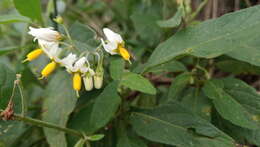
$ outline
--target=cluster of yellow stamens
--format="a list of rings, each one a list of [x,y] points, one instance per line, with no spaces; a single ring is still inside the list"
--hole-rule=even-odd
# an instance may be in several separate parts
[[[125,45],[119,44],[118,47],[118,51],[119,53],[123,58],[124,59],[128,61],[130,61],[130,55],[128,51],[124,46]]]

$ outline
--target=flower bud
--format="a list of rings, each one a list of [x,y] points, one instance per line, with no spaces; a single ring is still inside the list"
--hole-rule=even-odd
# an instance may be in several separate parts
[[[103,83],[103,71],[99,72],[95,72],[97,73],[94,75],[94,86],[96,89],[100,89],[102,87]]]
[[[63,18],[60,16],[58,16],[52,20],[56,21],[55,22],[59,24],[63,24],[64,22]]]
[[[101,59],[98,64],[97,68],[95,72],[94,79],[94,86],[96,89],[100,89],[102,87],[103,83],[103,77],[104,73],[103,64],[103,59]]]
[[[93,88],[93,78],[88,72],[85,77],[83,79],[86,91],[91,91]]]

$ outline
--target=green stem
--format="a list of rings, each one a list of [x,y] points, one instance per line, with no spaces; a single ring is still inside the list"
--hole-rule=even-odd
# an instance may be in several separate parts
[[[20,115],[16,115],[16,113],[14,116],[15,120],[23,121],[23,122],[34,125],[42,127],[45,127],[54,129],[65,132],[66,133],[76,136],[81,137],[83,137],[83,135],[79,132],[75,130],[67,128],[61,127],[57,125],[47,122],[31,118],[27,117],[24,117]]]
[[[56,18],[58,15],[57,2],[57,0],[53,0],[54,12],[53,18]],[[58,24],[56,22],[52,20],[54,22],[54,26],[55,30],[59,31],[58,30]]]
[[[85,142],[87,147],[91,147],[91,145],[89,141],[87,139],[86,142]]]
[[[73,44],[72,39],[67,28],[63,23],[62,26],[63,27],[66,34],[71,43]]]
[[[17,85],[15,80],[14,83],[11,96],[9,100],[9,101],[13,101],[14,96],[16,87]]]
[[[209,80],[211,77],[208,71],[204,68],[199,65],[196,65],[196,69],[197,68],[203,71],[207,80]]]
[[[208,0],[204,0],[198,7],[194,13],[192,13],[191,18],[190,16],[189,22],[193,20],[200,12],[206,4],[207,4]]]
[[[20,94],[21,98],[21,102],[22,108],[21,115],[24,116],[25,116],[25,115],[27,111],[25,102],[26,102],[24,97],[23,92],[20,81],[17,83],[17,84]]]
[[[61,127],[57,125],[47,122],[36,119],[35,119],[28,117],[23,116],[21,115],[15,114],[13,115],[14,119],[14,120],[21,121],[28,124],[37,125],[35,126],[50,128],[65,132],[65,133],[73,135],[79,137],[84,138],[84,135],[81,133],[75,130],[67,128]],[[4,111],[2,110],[0,110],[0,113]]]

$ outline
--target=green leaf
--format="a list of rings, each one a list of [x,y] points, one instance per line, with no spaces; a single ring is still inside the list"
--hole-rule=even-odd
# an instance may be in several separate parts
[[[220,94],[224,91],[222,90],[224,87],[224,83],[222,81],[214,79],[210,80],[212,81],[206,81],[208,82],[204,85],[203,89],[203,93],[204,91],[205,95],[211,99],[216,99],[222,95]]]
[[[224,91],[222,86],[216,82],[222,81],[218,80],[210,80],[212,81],[207,81],[203,90],[206,96],[214,100],[213,101],[214,105],[218,112],[224,119],[228,120],[234,124],[245,128],[252,129],[256,129],[259,127],[255,124],[257,123],[253,121],[251,116],[250,114],[236,99]]]
[[[238,60],[247,62],[253,65],[260,66],[260,48],[258,32],[255,32],[254,37],[253,34],[248,38],[245,43],[240,45],[236,50],[232,50],[232,51],[225,54],[233,58]]]
[[[81,23],[77,21],[74,23],[73,23],[69,30],[70,34],[73,39],[78,41],[81,42],[85,43],[90,40],[94,38],[95,36],[96,38],[96,34],[94,30],[92,29],[87,25]]]
[[[18,121],[6,121],[0,120],[0,143],[1,141],[4,145],[5,146],[1,146],[1,142],[0,145],[0,147],[7,147],[15,146],[16,143],[23,134],[27,129],[27,127],[22,123]]]
[[[5,24],[19,22],[24,22],[29,23],[31,22],[30,18],[20,15],[12,14],[8,14],[10,15],[4,15],[0,16],[0,24]]]
[[[84,139],[79,139],[78,142],[73,146],[76,147],[84,147],[85,141]]]
[[[121,99],[117,92],[118,83],[116,82],[112,82],[105,88],[103,92],[99,95],[95,101],[91,114],[90,121],[90,125],[95,129],[93,130],[97,130],[106,125],[114,116],[121,102]]]
[[[241,74],[256,74],[256,75],[260,74],[260,68],[251,64],[248,64],[248,63],[235,60],[229,60],[231,59],[222,61],[216,63],[216,66],[221,70],[225,72],[227,72],[232,73],[236,75]]]
[[[162,18],[161,17],[158,12],[158,6],[154,5],[153,7],[148,8],[144,10],[134,10],[132,15],[130,17],[134,25],[134,27],[136,31],[142,40],[144,40],[148,43],[146,44],[152,45],[159,42],[161,35],[162,37],[161,28],[155,22]]]
[[[1,63],[0,64],[0,95],[0,109],[5,109],[5,108],[7,105],[9,101],[10,96],[12,95],[12,91],[14,84],[15,78],[16,80],[15,72],[9,68],[5,65]]]
[[[185,14],[184,9],[184,7],[180,6],[177,11],[175,15],[171,18],[170,19],[161,21],[157,21],[157,23],[160,27],[165,28],[172,28],[177,27],[181,24],[182,20],[182,18],[183,18]]]
[[[184,73],[179,75],[173,80],[173,81],[169,89],[168,96],[168,101],[176,100],[180,97],[179,96],[181,93],[190,82],[191,81],[193,77],[192,77],[191,73]]]
[[[173,61],[168,62],[157,66],[155,66],[151,68],[147,71],[146,72],[160,73],[161,72],[182,72],[187,71],[187,69],[184,64],[178,61],[173,60]]]
[[[211,114],[213,105],[209,98],[207,97],[206,97],[200,89],[191,87],[191,88],[188,89],[182,92],[185,94],[185,95],[181,97],[181,102],[184,106],[188,107],[195,113],[205,119],[209,121],[211,120]]]
[[[19,49],[19,47],[6,47],[4,48],[0,48],[0,56],[3,55],[4,55],[11,52]]]
[[[128,72],[123,75],[123,76],[120,84],[129,88],[133,90],[135,90],[145,93],[154,95],[156,94],[156,90],[152,84],[151,85],[150,81],[138,74],[133,73],[129,72]]]
[[[33,20],[38,20],[40,22],[42,21],[41,10],[41,1],[39,0],[13,0],[14,4],[16,8],[19,12],[20,14],[28,17],[32,19]]]
[[[147,147],[147,146],[141,139],[127,136],[120,136],[117,144],[117,147]]]
[[[254,88],[242,81],[238,79],[230,78],[225,78],[220,80],[224,83],[224,90],[244,107],[251,115],[258,123],[259,125],[260,117],[260,96]],[[247,144],[248,143],[253,144],[260,145],[260,142],[258,138],[260,137],[260,129],[252,130],[246,128],[242,128],[223,121],[223,122],[220,123],[225,126],[222,128],[224,129],[237,140],[245,140]]]
[[[118,139],[116,147],[147,147],[147,146],[144,142],[144,141],[139,138],[135,135],[131,135],[125,127],[126,126],[120,125],[117,128],[117,135]]]
[[[91,114],[93,107],[93,103],[90,103],[90,104],[83,108],[77,113],[73,115],[70,119],[68,123],[68,127],[79,131],[84,132],[87,134],[91,134],[95,132],[97,130],[91,126],[90,121]],[[72,146],[77,141],[78,137],[72,136],[68,136],[68,146]]]
[[[141,93],[141,94],[138,95],[131,104],[133,107],[146,108],[152,108],[156,106],[157,106],[157,99],[156,95],[153,95]]]
[[[227,93],[233,97],[242,105],[249,111],[254,114],[260,115],[260,96],[256,90],[255,89],[244,82],[238,79],[230,78],[226,78],[222,80],[224,84],[225,90]]]
[[[43,113],[43,115],[42,119],[45,121],[53,123],[65,128],[70,114],[73,110],[76,104],[77,99],[76,94],[77,93],[73,90],[72,85],[71,76],[67,73],[63,71],[61,71],[54,75],[54,76],[47,87],[46,92],[47,95],[44,100],[43,108],[46,112]],[[54,130],[55,129],[44,128],[44,132],[46,136],[47,140],[51,147],[66,147],[67,145],[66,136],[65,138],[65,133],[60,131]]]
[[[171,60],[177,56],[188,54],[193,55],[199,57],[211,58],[219,56],[230,51],[239,49],[241,45],[245,45],[245,43],[253,37],[259,37],[260,31],[260,6],[256,6],[250,8],[239,11],[225,15],[217,19],[213,20],[206,21],[200,24],[193,27],[189,27],[177,33],[173,36],[164,42],[159,45],[155,50],[149,59],[147,64],[145,70],[157,65],[164,63]],[[256,60],[256,58],[253,59]]]
[[[97,135],[88,136],[88,140],[93,141],[98,141],[104,138],[104,134],[95,134]]]
[[[120,80],[122,76],[125,64],[124,60],[121,58],[115,58],[117,57],[113,58],[110,64],[109,68],[110,74],[113,80]]]
[[[94,49],[96,49],[98,45],[97,45],[95,41],[94,43],[94,39],[90,39],[90,40],[84,42],[76,41],[78,40],[73,40],[73,42],[76,48],[80,50],[79,51],[83,52],[87,50],[87,51],[92,52],[96,50]]]
[[[202,144],[206,146],[207,144],[199,140],[202,138],[206,139],[210,142],[226,141],[226,145],[222,147],[229,147],[234,146],[232,138],[231,138],[216,128],[211,124],[207,121],[202,119],[196,115],[188,109],[177,103],[170,103],[172,104],[163,105],[159,107],[152,110],[143,110],[140,112],[133,112],[131,116],[131,123],[133,127],[137,134],[144,137],[149,140],[170,145],[183,146],[187,147],[192,146],[192,147],[196,146],[200,147]],[[192,129],[191,128],[195,130],[196,134],[201,137],[195,137],[197,136],[188,129]]]

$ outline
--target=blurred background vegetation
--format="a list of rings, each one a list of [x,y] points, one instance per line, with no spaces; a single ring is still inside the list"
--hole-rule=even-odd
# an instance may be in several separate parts
[[[133,57],[133,65],[127,68],[132,71],[138,71],[147,60],[157,45],[176,33],[181,29],[187,26],[195,25],[206,20],[216,18],[230,12],[232,12],[259,4],[260,0],[208,0],[207,2],[203,0],[186,0],[185,15],[181,24],[176,26],[166,26],[160,25],[162,21],[172,18],[178,10],[178,5],[176,0],[57,0],[58,12],[64,19],[67,26],[71,25],[77,21],[88,25],[96,31],[99,37],[103,36],[102,27],[109,27],[123,35],[130,51]],[[40,81],[36,78],[39,77],[39,71],[46,65],[47,61],[44,57],[32,63],[26,64],[21,63],[27,53],[37,47],[33,42],[31,37],[27,34],[29,24],[17,21],[15,24],[8,21],[0,21],[0,56],[0,62],[6,65],[17,73],[21,73],[25,96],[28,97],[29,115],[35,118],[40,118],[43,112],[42,108],[43,94],[47,81]],[[193,68],[193,57],[183,57],[180,62],[175,61],[165,65],[167,68],[158,67],[145,76],[159,89],[157,97],[134,92],[128,93],[124,97],[131,100],[136,99],[135,104],[144,107],[151,107],[156,105],[157,101],[163,98],[173,79],[179,73]],[[0,147],[1,141],[8,142],[8,146],[31,147],[44,147],[48,145],[42,129],[33,126],[25,127],[21,124],[14,123],[10,124],[3,124],[0,127]],[[226,56],[222,56],[214,60],[215,68],[211,68],[210,71],[214,77],[224,77],[232,75],[243,80],[258,90],[260,90],[260,68],[241,61],[236,60]],[[45,27],[50,26],[55,26],[52,20],[54,13],[53,1],[41,0],[41,11],[42,19],[34,19],[32,25]],[[0,16],[19,13],[11,0],[0,0]],[[108,128],[113,126],[108,125],[106,129],[108,129],[110,134],[106,139],[95,144],[95,146],[114,146],[116,141],[115,130]],[[78,105],[83,107],[87,101],[101,93],[100,89],[90,92],[88,100],[79,100]],[[167,146],[160,144],[149,142],[150,147],[160,147]],[[75,140],[69,139],[71,147]],[[241,139],[241,144],[246,144],[245,140]],[[74,111],[79,113],[80,107]],[[14,126],[19,126],[13,130]],[[203,58],[200,63],[203,64]],[[109,83],[108,77],[106,82]],[[10,134],[3,136],[6,133]]]

